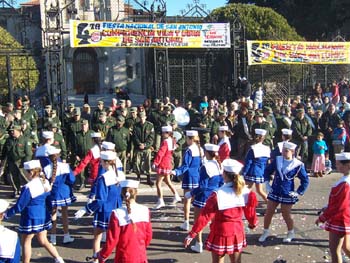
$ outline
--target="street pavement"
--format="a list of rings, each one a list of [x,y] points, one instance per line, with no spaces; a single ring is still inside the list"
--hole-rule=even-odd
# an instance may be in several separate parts
[[[322,178],[310,177],[310,185],[306,193],[294,207],[292,212],[295,224],[296,239],[287,245],[281,242],[287,230],[279,209],[274,217],[270,228],[272,236],[263,244],[258,243],[258,239],[263,230],[263,215],[266,206],[261,203],[257,210],[259,214],[259,226],[247,234],[247,245],[242,255],[242,262],[276,263],[291,262],[331,262],[328,247],[328,233],[315,225],[318,210],[327,204],[330,188],[342,175],[333,173]],[[169,206],[157,211],[151,210],[153,233],[153,239],[147,250],[149,263],[186,262],[190,263],[203,262],[211,262],[211,255],[207,250],[200,254],[191,252],[183,247],[183,241],[187,233],[177,228],[183,221],[182,203],[178,203],[176,207]],[[92,217],[85,217],[75,222],[74,217],[75,211],[84,206],[90,189],[88,188],[76,193],[78,201],[70,207],[70,233],[76,239],[72,244],[62,245],[62,227],[57,228],[60,234],[57,239],[57,248],[60,254],[64,258],[66,263],[85,262],[85,258],[92,255],[92,225],[91,227]],[[156,188],[147,186],[145,177],[140,187],[137,201],[151,208],[156,204]],[[53,261],[45,250],[39,246],[35,238],[33,241],[32,262],[48,263]],[[15,231],[19,221],[18,215],[3,223]],[[7,198],[11,192],[9,186],[0,185],[0,198]],[[170,192],[164,185],[165,193],[165,202],[170,203],[172,199]],[[180,183],[175,183],[178,190],[182,192]],[[208,226],[204,231],[204,241],[208,232]],[[111,255],[108,262],[113,262],[114,255]],[[130,175],[129,179],[135,179],[135,175]],[[226,257],[225,262],[229,262],[230,258]],[[15,202],[13,198],[8,201]]]

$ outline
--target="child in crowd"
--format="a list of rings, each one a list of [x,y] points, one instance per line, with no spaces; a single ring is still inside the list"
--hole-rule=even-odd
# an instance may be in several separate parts
[[[105,262],[114,249],[115,251],[115,258],[114,262],[127,262],[134,263],[147,262],[147,257],[146,248],[150,244],[152,237],[152,226],[150,220],[150,214],[149,210],[146,206],[138,204],[136,201],[137,193],[139,182],[134,180],[125,180],[120,183],[122,190],[122,195],[126,206],[113,210],[107,232],[107,240],[105,245],[97,255],[99,262]]]
[[[346,131],[344,127],[344,121],[342,120],[340,120],[337,125],[337,127],[333,130],[332,137],[332,143],[334,151],[334,154],[340,153],[344,151],[344,149],[346,141]]]
[[[170,176],[172,171],[172,154],[175,149],[175,145],[176,143],[172,136],[172,126],[164,126],[161,128],[162,132],[162,136],[163,140],[155,158],[152,166],[153,170],[157,170],[157,178],[156,182],[158,201],[155,209],[159,209],[165,205],[163,197],[162,182],[164,181],[168,186],[171,191],[174,195],[173,202],[172,200],[172,205],[174,205],[178,202],[181,202],[181,198],[172,184]]]
[[[267,209],[264,218],[264,233],[259,237],[259,242],[264,242],[270,236],[269,228],[273,216],[278,205],[281,204],[281,208],[282,216],[287,225],[288,231],[287,237],[283,239],[283,242],[289,243],[293,240],[295,235],[294,230],[294,223],[291,214],[292,206],[299,200],[298,197],[304,194],[309,184],[309,179],[304,164],[295,157],[295,152],[296,144],[289,142],[285,142],[283,146],[282,156],[277,156],[273,162],[266,167],[264,177],[269,180],[271,174],[275,173],[272,185],[272,189],[267,196],[268,201],[267,204]],[[294,181],[295,177],[299,177],[300,182],[299,186],[295,191],[294,186]]]
[[[225,255],[228,254],[231,262],[241,262],[241,254],[243,247],[247,247],[245,236],[244,226],[242,218],[244,214],[249,223],[248,227],[252,229],[256,227],[258,222],[256,211],[257,199],[255,193],[251,191],[246,187],[243,177],[239,175],[242,168],[242,164],[235,160],[231,159],[227,159],[222,162],[223,170],[223,177],[225,184],[210,195],[206,203],[199,216],[196,220],[192,229],[189,233],[184,242],[186,248],[200,231],[211,221],[210,228],[210,232],[205,244],[206,249],[212,252],[212,262],[220,263],[224,262]]]
[[[184,155],[183,160],[182,166],[181,166],[176,169],[172,171],[173,175],[179,176],[183,174],[182,187],[184,191],[184,196],[188,192],[195,188],[199,187],[199,169],[202,164],[203,150],[200,146],[200,142],[198,132],[193,130],[189,130],[185,132],[187,137],[186,140],[188,147]],[[189,223],[191,199],[184,199],[184,223],[179,227],[182,229],[188,231],[189,229]]]
[[[312,148],[313,152],[313,157],[311,169],[312,172],[315,177],[321,177],[326,173],[325,169],[325,152],[329,150],[326,143],[323,139],[324,137],[323,133],[319,132],[316,137],[316,139],[314,143]]]
[[[64,263],[64,260],[59,255],[56,249],[47,239],[47,230],[51,228],[52,224],[49,211],[46,205],[46,200],[50,193],[51,188],[50,184],[41,171],[41,165],[39,160],[34,160],[24,163],[24,169],[26,172],[26,176],[29,182],[22,188],[20,196],[15,205],[8,210],[7,210],[5,218],[9,218],[17,213],[21,213],[20,224],[18,230],[21,235],[21,240],[23,252],[22,259],[24,263],[30,263],[32,248],[31,244],[34,236],[36,236],[40,244],[49,252],[51,256],[55,258],[55,263]]]
[[[0,199],[0,237],[1,235],[0,242],[0,262],[3,263],[19,263],[20,261],[21,251],[20,240],[18,237],[17,233],[5,227],[1,224],[5,216],[5,213],[9,206],[9,204],[6,200],[2,199]]]
[[[325,230],[329,232],[329,246],[332,259],[332,262],[342,262],[342,256],[341,251],[343,250],[346,255],[350,257],[350,245],[349,240],[350,236],[350,223],[349,219],[350,209],[350,180],[349,176],[350,172],[350,152],[343,152],[335,155],[336,163],[336,167],[339,172],[343,174],[343,176],[332,188],[329,197],[328,206],[323,211],[315,223],[318,225],[320,223],[325,223]]]
[[[264,176],[264,171],[268,161],[270,157],[270,148],[262,143],[264,141],[265,137],[267,131],[263,129],[255,129],[255,144],[252,145],[248,152],[246,156],[245,163],[242,173],[249,189],[250,189],[255,185],[257,192],[266,203],[267,201],[267,195],[263,189],[263,185],[265,181]]]
[[[327,151],[325,154],[325,172],[326,174],[330,174],[332,171],[332,162],[329,158],[329,154]]]
[[[205,153],[205,160],[203,165],[201,166],[200,171],[199,187],[195,188],[190,191],[186,193],[185,198],[188,199],[194,198],[193,202],[194,210],[194,221],[196,221],[199,216],[201,211],[205,205],[206,201],[213,191],[219,188],[223,184],[221,163],[220,161],[220,157],[218,156],[219,146],[214,144],[204,144]],[[203,252],[202,231],[199,231],[197,237],[197,241],[195,245],[191,246],[191,250],[199,253]]]
[[[228,126],[220,126],[218,135],[219,137],[219,142],[218,144],[220,148],[219,147],[219,152],[218,152],[220,159],[221,162],[226,159],[230,158],[231,148],[231,143],[230,141],[231,133]]]
[[[63,244],[74,242],[74,238],[70,236],[68,228],[69,227],[68,216],[68,206],[77,200],[73,193],[72,188],[75,181],[75,177],[68,164],[64,163],[58,161],[60,150],[53,146],[51,146],[47,149],[47,153],[50,159],[50,164],[44,167],[44,173],[52,188],[51,193],[48,199],[52,208],[52,228],[50,238],[51,243],[56,246],[56,237],[57,215],[57,211],[58,207],[61,207],[62,219],[64,236],[63,240]]]

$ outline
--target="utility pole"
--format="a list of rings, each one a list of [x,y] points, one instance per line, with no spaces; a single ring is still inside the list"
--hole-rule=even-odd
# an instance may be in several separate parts
[[[8,54],[6,54],[6,65],[7,73],[8,87],[9,91],[8,96],[8,101],[12,103],[14,103],[13,85],[12,80],[12,73],[11,64],[10,55]]]

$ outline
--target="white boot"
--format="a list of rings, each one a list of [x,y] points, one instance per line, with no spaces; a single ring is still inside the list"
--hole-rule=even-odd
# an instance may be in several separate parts
[[[181,229],[187,231],[189,231],[189,226],[190,228],[189,221],[183,221],[185,222],[181,225],[180,226]]]
[[[176,193],[173,199],[171,204],[175,206],[177,202],[181,202],[182,201],[181,197],[177,194]]]
[[[283,242],[290,243],[295,237],[294,229],[293,229],[289,231],[288,230],[287,237],[283,239]]]
[[[59,258],[55,258],[55,263],[65,263],[62,257],[57,257]]]
[[[264,229],[264,232],[263,233],[258,240],[260,242],[265,242],[267,238],[268,236],[269,238],[270,232],[269,234],[269,229]]]
[[[165,206],[164,200],[161,198],[159,198],[157,203],[155,207],[153,208],[155,209],[159,209]]]
[[[198,242],[196,242],[195,245],[191,246],[191,250],[198,253],[202,253],[203,251],[203,244]]]
[[[71,234],[68,233],[66,234],[64,234],[63,244],[72,243],[74,240],[74,238],[69,235]]]
[[[56,245],[56,235],[55,234],[51,234],[50,237],[50,241],[52,245]]]

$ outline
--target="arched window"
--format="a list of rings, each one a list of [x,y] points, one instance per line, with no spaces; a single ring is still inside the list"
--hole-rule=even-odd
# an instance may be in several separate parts
[[[99,83],[99,69],[98,64],[97,55],[94,49],[90,48],[79,48],[74,52],[73,61],[73,70],[74,88],[77,94],[86,94],[84,93],[92,94],[96,93],[99,89],[98,85]]]

